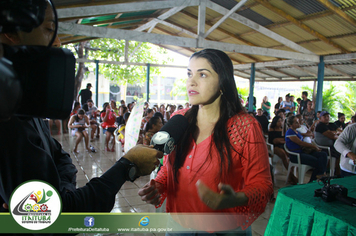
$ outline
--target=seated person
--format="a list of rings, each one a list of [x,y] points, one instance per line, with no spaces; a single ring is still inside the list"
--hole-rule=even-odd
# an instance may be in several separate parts
[[[285,138],[282,134],[282,124],[283,126],[282,118],[278,116],[275,116],[272,120],[269,130],[268,135],[268,142],[274,146],[274,152],[277,156],[281,158],[283,165],[284,166],[286,170],[288,170],[289,160],[288,161],[288,156],[285,150],[284,149]],[[288,182],[292,183],[293,184],[297,184],[298,182],[297,178],[294,175],[292,171],[291,171],[290,175],[288,178]]]
[[[74,102],[72,110],[70,116],[72,116],[76,114],[77,114],[78,110],[82,107],[81,106],[79,102]]]
[[[283,109],[287,112],[286,113],[294,112],[295,111],[294,102],[291,101],[291,96],[289,92],[285,97],[285,101],[282,101],[280,105],[280,108],[278,109]]]
[[[308,143],[312,143],[311,136],[312,138],[313,134],[308,128],[307,125],[304,120],[302,115],[300,114],[299,114],[295,116],[299,119],[300,123],[300,128],[297,129],[298,133],[299,131],[300,133],[303,137],[304,138],[303,141]]]
[[[315,119],[315,110],[311,107],[313,107],[313,105],[312,101],[307,101],[307,107],[304,109],[302,114],[303,118],[305,121],[308,127],[311,127]]]
[[[276,116],[278,116],[282,118],[282,135],[284,136],[288,128],[288,126],[286,122],[286,111],[284,109],[280,109],[276,112]]]
[[[124,123],[120,125],[117,131],[119,133],[117,139],[118,137],[118,141],[120,141],[123,145],[125,141],[125,132],[126,124],[129,118],[130,114],[130,113],[126,112],[128,113],[125,113],[123,117],[124,119]]]
[[[112,142],[112,147],[110,150],[109,145],[109,144],[111,137],[114,137],[114,131],[115,131],[117,127],[115,123],[116,119],[116,113],[112,110],[111,109],[110,104],[107,102],[103,104],[103,109],[100,116],[102,120],[102,124],[101,125],[103,129],[103,133],[106,134],[105,145],[105,150],[108,151],[114,152],[115,150],[115,140],[114,138]]]
[[[318,145],[330,147],[331,155],[333,157],[337,158],[335,165],[335,173],[336,175],[340,175],[340,171],[339,162],[340,153],[334,148],[334,144],[335,140],[337,140],[339,132],[337,131],[337,127],[332,123],[328,122],[330,121],[330,115],[327,111],[323,111],[320,115],[320,121],[318,125],[316,126],[314,136],[315,134],[315,141]]]
[[[83,137],[84,137],[85,141],[85,144],[87,151],[91,152],[91,150],[88,145],[89,145],[89,137],[87,132],[85,129],[89,127],[89,120],[87,116],[85,115],[85,111],[81,108],[76,115],[71,116],[71,117],[68,123],[68,128],[73,130],[72,131],[72,135],[77,137],[76,138],[75,147],[73,151],[74,153],[78,153],[78,152],[77,148]]]
[[[146,145],[150,145],[151,140],[152,136],[156,133],[161,129],[163,125],[162,121],[160,117],[152,117],[146,125],[145,130],[145,135],[143,140],[143,144]]]
[[[96,106],[95,107],[92,99],[89,99],[86,104],[87,104],[88,108],[88,110],[86,113],[87,117],[88,115],[91,131],[91,139],[93,142],[95,132],[97,132],[97,133],[96,137],[99,138],[99,133],[98,124],[96,118],[100,113]]]
[[[263,133],[266,134],[268,133],[268,126],[269,122],[267,117],[263,114],[263,110],[260,108],[258,109],[257,110],[257,115],[255,117],[257,120],[261,125]]]
[[[314,121],[312,125],[310,127],[310,131],[314,132],[315,131],[315,127],[319,124],[320,120],[320,117],[321,111],[317,111],[317,113],[316,117],[317,117]]]
[[[125,115],[128,111],[127,107],[123,105],[122,104],[119,108],[119,113],[118,111],[119,116],[117,116],[116,121],[118,126],[119,126],[125,123],[124,118],[124,113]]]
[[[309,182],[311,182],[325,175],[326,168],[328,159],[326,153],[321,151],[322,150],[315,145],[303,141],[303,137],[297,130],[300,126],[298,118],[294,116],[290,116],[287,121],[290,128],[287,131],[285,137],[286,145],[289,150],[300,154],[300,159],[302,164],[305,164],[313,167],[314,169]],[[295,155],[290,155],[290,160],[295,163],[297,163],[297,159]]]
[[[351,176],[356,175],[356,167],[355,169],[356,161],[356,124],[349,124],[345,129],[339,137],[335,142],[334,146],[337,151],[341,153],[340,165],[341,171],[341,177]]]
[[[161,119],[163,126],[165,123],[164,117],[162,113],[158,111],[159,112],[154,113],[154,117],[158,117]]]
[[[334,122],[334,125],[341,130],[344,130],[346,126],[345,122],[346,118],[345,119],[345,114],[343,113],[338,112],[338,120]]]

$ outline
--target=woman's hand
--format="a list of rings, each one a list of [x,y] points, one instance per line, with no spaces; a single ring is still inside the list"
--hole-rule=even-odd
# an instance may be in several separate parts
[[[223,184],[221,183],[218,185],[219,193],[217,193],[212,190],[199,180],[198,180],[196,184],[197,189],[199,197],[204,203],[206,205],[210,208],[214,210],[216,210],[230,208],[238,206],[245,205],[248,203],[248,199],[245,194],[241,192],[239,193],[234,192],[234,191],[230,185]]]
[[[318,152],[322,151],[319,147],[315,146],[314,145],[314,149]]]
[[[160,196],[157,185],[160,184],[153,179],[145,185],[138,191],[138,195],[141,196],[141,200],[146,202],[147,203],[155,205],[158,205],[160,202]]]

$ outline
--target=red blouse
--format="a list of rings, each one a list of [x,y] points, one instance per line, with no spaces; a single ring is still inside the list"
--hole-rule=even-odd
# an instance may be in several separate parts
[[[267,148],[263,134],[257,120],[246,113],[241,112],[228,120],[227,125],[228,135],[230,135],[230,141],[235,150],[231,150],[232,158],[232,167],[228,175],[222,178],[220,176],[220,160],[219,153],[215,146],[210,147],[213,142],[212,135],[197,145],[193,139],[183,166],[180,169],[178,175],[178,184],[174,179],[173,172],[173,168],[168,159],[175,158],[175,152],[165,157],[165,161],[164,165],[159,172],[155,180],[163,185],[161,191],[161,204],[167,196],[166,205],[166,211],[178,213],[214,213],[214,217],[210,216],[211,222],[205,217],[199,218],[195,217],[193,218],[185,217],[179,220],[181,225],[187,228],[202,230],[211,232],[235,229],[240,227],[244,230],[251,225],[254,220],[263,212],[273,192],[273,188],[270,171]],[[231,186],[235,192],[244,192],[248,199],[248,205],[220,210],[213,210],[207,206],[200,200],[195,184],[199,179],[215,192],[219,192],[218,185],[220,182]],[[173,114],[184,114],[188,109],[178,111]]]
[[[116,118],[113,113],[114,112],[110,111],[107,118],[106,122],[102,122],[101,126],[105,129],[107,129],[109,127],[116,127],[115,122],[116,122]],[[103,121],[106,114],[106,112],[102,112],[104,113],[101,113],[101,118]]]

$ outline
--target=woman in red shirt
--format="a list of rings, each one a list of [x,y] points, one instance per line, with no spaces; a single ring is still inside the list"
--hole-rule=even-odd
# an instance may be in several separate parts
[[[113,110],[112,111],[110,106],[107,102],[103,104],[103,110],[100,116],[102,120],[102,124],[101,125],[103,128],[103,133],[106,134],[105,145],[105,150],[108,151],[114,152],[115,150],[115,139],[112,140],[114,140],[112,143],[112,147],[110,150],[109,146],[109,142],[112,136],[114,136],[114,131],[115,131],[117,127],[115,123],[116,121],[116,114]]]
[[[164,163],[155,180],[152,180],[139,190],[139,194],[143,201],[158,206],[166,199],[166,211],[173,213],[204,213],[195,218],[193,214],[175,220],[182,226],[194,232],[200,231],[226,233],[231,230],[233,235],[237,233],[248,234],[246,230],[251,224],[263,212],[273,192],[267,148],[260,126],[256,120],[245,112],[238,97],[231,60],[224,52],[213,49],[206,49],[195,53],[191,56],[188,67],[187,91],[192,108],[178,111],[174,114],[184,114],[189,122],[188,128],[174,152],[167,156]],[[214,213],[213,218],[210,213]]]

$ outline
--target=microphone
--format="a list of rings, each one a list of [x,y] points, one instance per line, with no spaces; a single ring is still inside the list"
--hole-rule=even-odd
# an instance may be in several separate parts
[[[162,127],[162,129],[152,136],[150,145],[153,145],[155,149],[161,151],[166,155],[170,153],[174,150],[175,146],[183,135],[186,130],[188,126],[188,122],[187,118],[182,115],[175,115]]]

